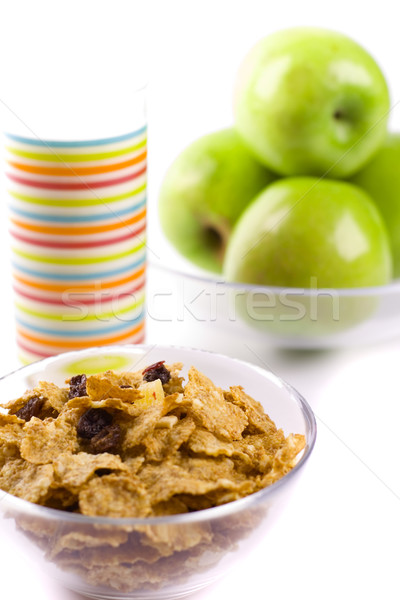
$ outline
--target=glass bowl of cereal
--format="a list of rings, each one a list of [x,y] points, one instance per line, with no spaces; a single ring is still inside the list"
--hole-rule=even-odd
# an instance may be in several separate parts
[[[114,599],[179,598],[205,587],[227,572],[239,557],[253,549],[285,505],[291,487],[312,452],[316,435],[315,417],[306,401],[289,385],[269,371],[229,357],[200,350],[168,346],[128,345],[87,349],[47,358],[1,378],[0,392],[3,403],[0,413],[0,538],[14,537],[28,556],[66,587],[91,598]]]

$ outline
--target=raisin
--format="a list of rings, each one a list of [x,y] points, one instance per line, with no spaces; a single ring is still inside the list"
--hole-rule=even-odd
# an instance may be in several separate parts
[[[162,384],[166,384],[171,379],[171,375],[167,368],[163,365],[165,361],[160,361],[153,364],[148,367],[142,372],[144,380],[148,382],[155,381],[156,379],[160,379]]]
[[[102,429],[98,434],[91,438],[89,448],[93,453],[116,452],[120,444],[121,438],[121,430],[118,424],[112,424]]]
[[[91,439],[112,423],[112,415],[105,410],[100,408],[99,409],[91,408],[84,413],[80,418],[77,425],[77,432],[80,437],[87,439]]]
[[[112,469],[106,468],[96,469],[95,474],[99,477],[100,477],[111,474],[113,472]]]
[[[82,375],[77,375],[71,378],[70,381],[69,399],[85,396],[87,395],[86,383],[87,379],[85,374],[80,374]]]
[[[34,416],[38,418],[45,399],[35,396],[30,398],[28,402],[15,413],[18,418],[28,421]]]
[[[134,386],[128,385],[122,385],[118,386],[122,389],[126,389],[131,388]]]
[[[79,512],[79,503],[77,502],[74,503],[68,506],[64,507],[63,506],[63,510],[67,511],[68,512]],[[59,508],[58,506],[55,508]]]

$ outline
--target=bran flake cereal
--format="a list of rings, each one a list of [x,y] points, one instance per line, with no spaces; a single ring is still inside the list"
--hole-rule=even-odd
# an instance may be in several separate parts
[[[265,413],[261,404],[246,394],[242,387],[236,385],[224,391],[192,366],[189,370],[186,385],[181,374],[182,364],[165,365],[161,360],[143,371],[120,373],[109,371],[93,376],[79,375],[67,380],[67,386],[61,388],[50,382],[42,382],[19,398],[6,403],[0,413],[0,489],[30,502],[91,517],[130,518],[163,517],[207,509],[234,501],[256,492],[278,480],[292,469],[305,444],[304,436],[296,434],[285,435]],[[183,526],[166,523],[109,525],[84,521],[50,526],[44,518],[16,518],[17,525],[59,568],[71,570],[89,582],[124,592],[140,589],[156,589],[170,580],[172,571],[180,580],[212,565],[259,524],[260,516],[250,512],[245,516],[228,515],[222,522],[188,522]]]

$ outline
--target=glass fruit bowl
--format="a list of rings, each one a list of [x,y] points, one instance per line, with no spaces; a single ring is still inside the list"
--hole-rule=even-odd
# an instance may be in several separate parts
[[[295,349],[311,349],[355,346],[379,342],[400,336],[400,279],[394,280],[390,284],[374,287],[336,289],[311,287],[306,289],[285,287],[259,286],[244,283],[226,282],[223,277],[197,268],[181,257],[166,243],[159,255],[163,259],[156,260],[150,255],[150,276],[155,284],[150,289],[162,288],[163,306],[164,315],[159,314],[161,310],[161,302],[155,303],[152,316],[161,320],[167,315],[185,315],[185,319],[193,319],[219,328],[221,334],[225,331],[240,339],[251,341],[255,339],[270,346]],[[152,307],[152,298],[148,294],[148,305]]]
[[[6,542],[8,535],[17,540],[21,550],[48,574],[70,589],[92,598],[115,599],[177,598],[198,590],[218,579],[241,557],[253,549],[283,508],[298,475],[312,452],[316,435],[315,419],[309,405],[292,387],[270,372],[250,364],[221,355],[198,350],[168,346],[125,346],[101,347],[67,353],[40,361],[3,377],[0,381],[1,398],[15,398],[42,379],[62,385],[67,377],[83,372],[90,374],[106,370],[137,370],[160,360],[184,363],[183,376],[192,364],[220,386],[242,385],[246,392],[262,403],[266,411],[287,436],[291,432],[304,434],[306,445],[293,469],[274,484],[242,499],[213,508],[172,516],[144,518],[117,518],[91,517],[36,505],[1,491],[0,515],[1,540]],[[151,539],[160,542],[161,556],[142,540]]]

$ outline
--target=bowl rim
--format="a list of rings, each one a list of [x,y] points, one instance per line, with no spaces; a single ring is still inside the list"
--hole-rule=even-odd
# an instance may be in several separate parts
[[[90,516],[65,511],[39,505],[17,497],[0,489],[0,505],[5,498],[8,504],[7,508],[22,511],[29,516],[54,520],[63,520],[80,525],[112,525],[121,527],[125,526],[161,525],[172,524],[177,525],[190,524],[222,518],[263,503],[267,497],[272,495],[292,479],[304,465],[309,458],[315,445],[317,430],[316,418],[310,405],[299,392],[283,379],[272,371],[249,362],[214,351],[180,345],[154,344],[125,344],[127,345],[96,346],[84,349],[70,351],[42,359],[21,367],[0,377],[0,382],[19,373],[31,370],[40,365],[48,365],[65,357],[98,352],[124,352],[131,350],[139,350],[149,351],[155,348],[168,350],[169,349],[193,352],[201,354],[207,354],[245,366],[270,380],[273,384],[286,390],[301,412],[305,422],[307,443],[300,458],[291,471],[272,484],[254,493],[234,501],[218,506],[189,513],[184,513],[166,516],[133,518],[129,517],[112,517]]]
[[[400,278],[394,279],[387,284],[378,286],[346,288],[323,287],[305,288],[261,285],[242,282],[235,282],[227,281],[221,274],[204,271],[194,265],[189,264],[195,272],[189,272],[163,264],[149,257],[148,260],[148,265],[153,268],[169,273],[176,276],[187,278],[191,281],[210,285],[223,286],[229,290],[234,291],[243,291],[255,293],[262,293],[274,295],[287,294],[309,297],[317,297],[321,295],[335,293],[345,297],[387,295],[400,293]]]

